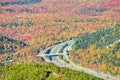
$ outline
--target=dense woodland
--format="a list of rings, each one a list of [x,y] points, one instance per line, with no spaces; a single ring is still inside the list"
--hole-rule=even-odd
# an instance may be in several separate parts
[[[86,79],[93,80],[102,80],[102,79],[86,74],[82,72],[72,70],[64,68],[57,67],[52,64],[44,65],[46,64],[17,64],[15,65],[0,67],[0,80],[88,80]]]
[[[18,41],[4,36],[0,35],[0,54],[5,54],[5,53],[9,54],[14,52],[15,51],[20,50],[18,49],[25,47],[23,46],[27,46],[28,45],[22,42],[23,41]]]
[[[87,33],[80,35],[77,37],[75,38],[79,38],[78,39],[75,44],[75,47],[73,48],[77,49],[81,49],[79,48],[84,49],[90,48],[89,47],[90,45],[95,44],[96,44],[96,48],[103,48],[107,46],[108,46],[116,41],[118,41],[120,38],[120,24],[116,24],[116,26],[112,28],[106,27],[108,28],[102,29],[101,29],[96,32]]]
[[[12,1],[10,2],[6,1],[5,3],[5,1],[0,3],[1,6],[12,5],[16,5],[14,4],[20,5],[31,4],[39,2],[41,2],[41,0],[15,0],[17,1]]]
[[[83,66],[88,65],[87,67],[92,68],[94,66],[96,70],[104,72],[109,74],[114,75],[120,76],[120,24],[117,24],[117,25],[111,28],[106,27],[106,28],[98,30],[98,31],[87,34],[86,32],[86,34],[78,35],[76,43],[73,45],[73,49],[74,49],[71,56],[71,59],[74,60],[74,61],[82,66],[83,64]]]

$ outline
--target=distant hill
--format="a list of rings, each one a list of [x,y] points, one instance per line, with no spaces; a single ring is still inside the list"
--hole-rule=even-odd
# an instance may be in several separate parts
[[[8,2],[10,1],[1,2],[0,4],[1,6],[12,5],[16,5],[14,4],[20,5],[31,4],[41,2],[43,0],[15,0],[17,1],[12,1]]]
[[[9,53],[11,53],[17,50],[18,49],[22,48],[22,47],[26,46],[26,44],[20,41],[15,40],[7,37],[5,36],[0,35],[0,54]]]

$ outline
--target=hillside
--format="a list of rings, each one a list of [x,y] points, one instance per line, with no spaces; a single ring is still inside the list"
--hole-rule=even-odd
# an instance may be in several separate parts
[[[18,50],[14,56],[14,58],[17,54],[21,53],[20,55],[25,57],[23,57],[19,59],[23,59],[27,62],[28,58],[27,56],[30,56],[30,60],[34,60],[36,61],[39,59],[34,56],[47,47],[54,44],[65,41],[77,36],[79,34],[92,32],[103,27],[108,26],[112,26],[116,24],[116,23],[120,21],[119,16],[120,11],[119,10],[119,2],[118,4],[116,0],[106,0],[107,1],[103,0],[98,1],[94,0],[84,0],[78,1],[80,0],[75,1],[67,0],[66,1],[60,0],[12,0],[0,0],[0,3],[4,5],[0,5],[0,33],[5,36],[13,38],[13,39],[21,41],[31,46],[29,46],[21,50]],[[55,35],[58,34],[60,35]]]
[[[9,54],[15,52],[17,50],[19,50],[25,46],[26,46],[26,44],[20,41],[15,40],[7,37],[5,36],[0,35],[0,54],[6,54],[4,53]]]
[[[120,61],[119,63],[120,59],[120,24],[118,24],[114,27],[110,28],[107,27],[103,29],[97,30],[99,31],[83,34],[77,36],[77,40],[75,44],[73,46],[73,51],[71,57],[72,60],[78,64],[81,64],[79,65],[83,66],[97,70],[111,75],[118,76],[119,78],[120,74]],[[94,65],[94,69],[93,67]]]
[[[96,48],[106,48],[104,47],[108,46],[116,41],[118,41],[120,38],[120,24],[117,24],[115,27],[111,28],[108,27],[104,29],[101,29],[95,32],[87,33],[80,35],[77,37],[78,39],[75,44],[75,47],[73,47],[77,50],[78,49],[85,49],[89,48],[90,45],[96,44]]]
[[[114,28],[116,27],[115,26],[120,23],[120,0],[0,0],[0,34],[3,36],[0,36],[0,64],[5,65],[18,64],[22,63],[26,64],[26,62],[33,64],[33,63],[37,63],[41,64],[40,58],[35,55],[37,55],[45,49],[50,46],[61,43],[65,41],[67,41],[76,37],[80,39],[77,42],[79,43],[74,45],[74,50],[70,53],[71,58],[74,62],[86,67],[91,68],[95,67],[96,70],[105,72],[106,73],[110,74],[115,75],[118,77],[120,76],[119,59],[120,55],[119,54],[119,43],[112,44],[115,43],[113,42],[119,40],[119,27]],[[9,62],[12,58],[15,62],[9,63]],[[113,45],[112,47],[108,47],[109,45]],[[98,60],[96,57],[93,56],[98,56]],[[112,56],[114,52],[115,56]],[[112,36],[109,34],[113,33]],[[101,63],[101,59],[103,60]],[[61,51],[59,52],[62,52],[62,48]],[[87,54],[92,53],[89,55]],[[79,42],[82,41],[82,43]],[[92,38],[94,39],[89,39]],[[100,54],[102,53],[103,55]]]
[[[22,80],[20,79],[25,80],[52,80],[50,79],[55,80],[76,80],[80,79],[85,80],[89,79],[90,80],[101,80],[103,79],[97,78],[96,77],[86,74],[85,74],[82,72],[75,71],[64,68],[60,68],[55,66],[51,64],[46,65],[42,64],[21,64],[17,65],[19,64],[15,65],[9,66],[0,67],[0,80]]]

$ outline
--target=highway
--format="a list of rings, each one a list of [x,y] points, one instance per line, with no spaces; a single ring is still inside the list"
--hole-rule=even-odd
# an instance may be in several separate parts
[[[52,63],[60,67],[64,67],[75,70],[87,73],[88,74],[90,74],[103,79],[108,80],[120,80],[120,79],[114,77],[101,72],[93,71],[95,70],[85,68],[77,65],[72,62],[68,57],[67,54],[69,53],[66,53],[72,49],[71,47],[75,42],[77,40],[74,39],[72,40],[66,41],[62,43],[54,45],[49,47],[44,50],[42,51],[44,52],[39,53],[39,55],[37,56],[43,57],[45,60],[46,61],[50,63]],[[63,48],[63,53],[58,53],[61,48],[62,50],[63,46],[65,46],[64,50]],[[64,59],[62,59],[58,56],[63,56]],[[49,50],[52,50],[48,53],[45,53]],[[51,59],[47,58],[49,57],[53,58]],[[64,45],[69,44],[66,46]]]

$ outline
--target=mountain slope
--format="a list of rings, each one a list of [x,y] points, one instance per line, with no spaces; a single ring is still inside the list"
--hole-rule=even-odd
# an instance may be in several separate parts
[[[24,47],[25,45],[26,47],[26,44],[20,41],[15,40],[7,37],[5,36],[0,35],[0,54],[11,53],[12,53],[17,50]]]
[[[95,70],[103,72],[111,75],[116,76],[120,78],[120,24],[117,24],[115,27],[102,29],[95,32],[89,33],[88,35],[88,33],[80,35],[78,35],[76,43],[73,45],[73,49],[74,49],[72,52],[71,59],[76,63],[89,68],[95,69]],[[94,65],[94,68],[93,67]]]

